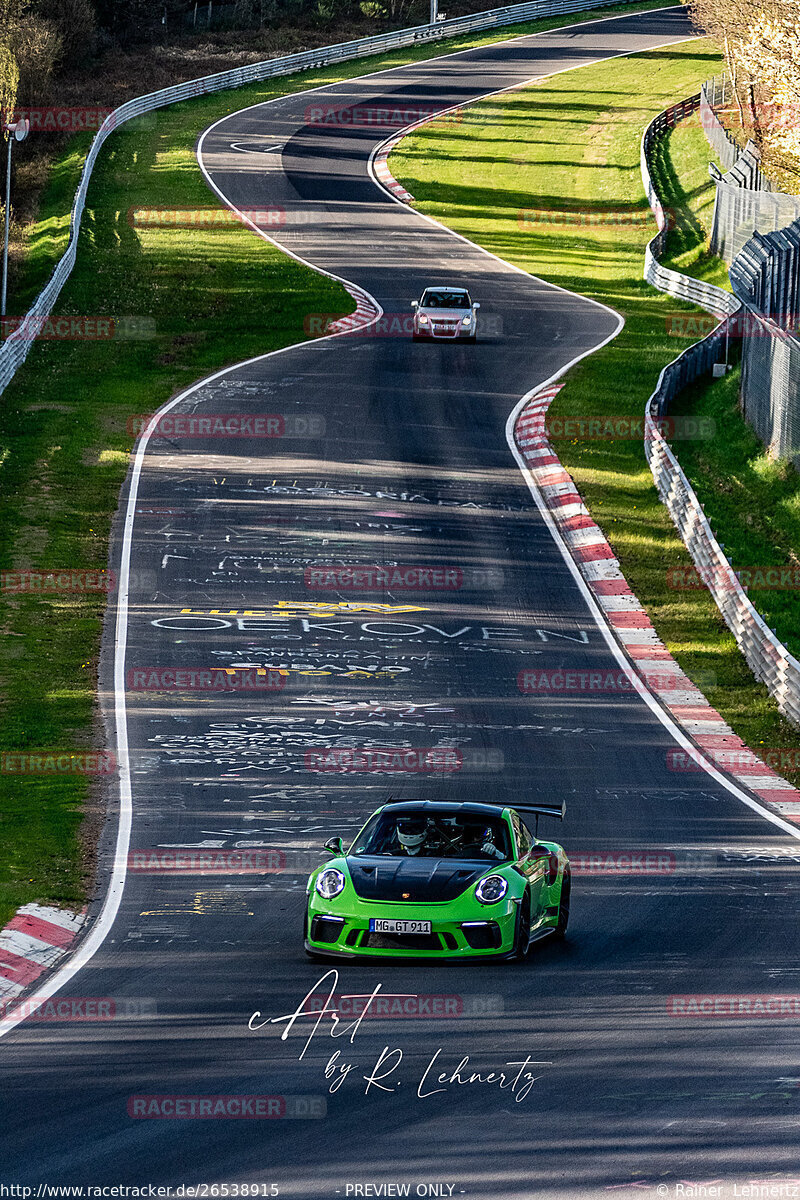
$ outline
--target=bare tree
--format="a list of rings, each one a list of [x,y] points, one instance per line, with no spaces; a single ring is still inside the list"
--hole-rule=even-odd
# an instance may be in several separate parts
[[[770,162],[800,177],[800,0],[690,0],[690,12],[695,23],[722,45],[738,108],[741,126],[759,145],[768,175]]]
[[[757,7],[753,0],[690,0],[689,11],[693,22],[706,33],[721,44],[739,113],[742,129],[746,123],[740,94],[741,43],[746,36],[751,10]]]

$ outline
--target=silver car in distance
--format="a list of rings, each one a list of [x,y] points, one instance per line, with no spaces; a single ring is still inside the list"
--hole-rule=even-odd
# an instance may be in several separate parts
[[[412,302],[414,312],[412,336],[414,340],[430,339],[445,340],[467,340],[474,342],[477,336],[477,311],[481,305],[472,302],[467,288],[436,286],[426,288],[420,300]]]

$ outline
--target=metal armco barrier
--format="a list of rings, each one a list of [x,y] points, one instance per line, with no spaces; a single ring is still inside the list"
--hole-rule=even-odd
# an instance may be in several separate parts
[[[742,302],[784,329],[794,330],[800,312],[800,220],[779,231],[764,235],[755,233],[730,268],[730,277],[734,292]]]
[[[769,192],[774,190],[772,183],[761,173],[759,150],[752,141],[748,141],[744,152],[723,126],[716,115],[715,109],[718,104],[724,106],[727,100],[733,96],[727,76],[723,74],[706,81],[701,88],[699,109],[702,127],[706,137],[726,170],[730,171],[744,153],[748,151],[748,157],[741,162],[740,185],[757,191]]]
[[[642,138],[640,150],[640,164],[643,183],[649,204],[656,218],[658,232],[648,245],[645,252],[644,278],[653,286],[666,293],[696,304],[722,318],[738,309],[738,303],[732,294],[714,285],[698,280],[662,266],[658,260],[663,251],[669,226],[668,216],[658,195],[649,170],[649,157],[651,148],[656,139],[678,122],[698,110],[701,102],[701,95],[696,95],[660,113],[647,127]]]
[[[673,397],[683,388],[709,372],[713,364],[724,360],[730,324],[739,320],[740,300],[722,290],[660,267],[655,256],[664,248],[664,211],[650,175],[646,153],[655,136],[695,109],[679,105],[654,119],[642,138],[641,164],[644,187],[659,226],[659,233],[648,245],[644,277],[656,287],[675,295],[691,298],[716,315],[728,314],[710,335],[690,347],[662,370],[656,389],[646,404],[644,450],[659,494],[695,564],[754,675],[765,684],[783,714],[796,725],[800,725],[800,663],[788,651],[754,608],[712,531],[699,500],[659,428],[658,419],[666,414]],[[684,103],[695,107],[700,100],[696,96]]]
[[[113,131],[133,118],[177,102],[271,78],[324,67],[346,61],[379,54],[389,50],[433,42],[464,33],[477,32],[560,14],[568,14],[598,8],[608,4],[609,0],[530,0],[522,3],[439,22],[435,25],[424,25],[321,48],[236,68],[160,90],[127,102],[110,114],[93,139],[72,206],[69,242],[50,279],[28,312],[28,330],[33,329],[49,315],[75,263],[80,225],[91,175],[103,144]],[[22,325],[0,347],[0,395],[25,360],[34,340]],[[634,0],[617,0],[624,4]]]

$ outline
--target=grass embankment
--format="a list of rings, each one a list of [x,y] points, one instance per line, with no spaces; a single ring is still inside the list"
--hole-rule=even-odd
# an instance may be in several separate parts
[[[722,436],[678,446],[681,462],[719,538],[759,612],[793,653],[800,657],[800,476],[791,463],[772,460],[742,416],[739,407],[740,371],[738,367],[722,380],[701,383],[685,391],[673,405],[673,414],[711,420]],[[708,252],[707,232],[712,220],[715,189],[706,170],[707,142],[695,119],[690,117],[660,144],[652,165],[662,194],[678,197],[676,227],[669,237],[663,261],[670,266],[730,289],[730,282],[723,261]],[[781,574],[770,573],[777,586],[770,586],[769,568],[781,568]]]
[[[716,188],[709,175],[708,164],[712,161],[719,166],[696,116],[685,118],[666,136],[657,140],[653,146],[650,162],[651,175],[660,196],[669,197],[670,227],[661,261],[664,266],[692,276],[730,291],[730,282],[725,262],[710,251],[708,238],[712,222]]]
[[[644,3],[555,18],[401,51],[199,99],[143,118],[140,128],[121,127],[106,144],[91,184],[76,268],[55,310],[61,314],[136,318],[143,340],[39,342],[0,404],[0,570],[102,569],[106,565],[110,524],[127,468],[132,441],[125,426],[132,415],[151,412],[179,389],[221,366],[304,339],[303,318],[309,312],[351,311],[352,303],[342,288],[304,268],[239,226],[213,230],[133,229],[126,216],[131,208],[217,208],[198,171],[193,149],[199,132],[224,113],[282,94],[543,29],[659,5]],[[80,752],[97,743],[97,661],[104,604],[103,594],[15,595],[0,591],[0,753],[27,751]],[[92,791],[89,779],[81,775],[26,777],[0,773],[0,927],[20,904],[33,901],[81,903],[91,878],[91,851],[98,820],[81,827]],[[55,164],[36,222],[28,232],[26,260],[10,294],[9,313],[22,314],[46,280],[68,240],[68,214],[90,138],[73,138]]]
[[[721,380],[698,385],[682,394],[675,406],[675,413],[711,418],[724,435],[706,443],[689,444],[680,450],[680,461],[698,495],[715,532],[759,613],[795,656],[800,657],[800,477],[791,463],[770,459],[764,447],[739,411],[739,368]]]
[[[697,91],[702,80],[716,70],[720,59],[711,43],[693,42],[619,59],[612,65],[580,68],[520,91],[470,106],[460,123],[429,127],[406,139],[391,156],[391,170],[412,192],[420,209],[525,270],[611,305],[625,315],[626,327],[612,343],[573,369],[550,411],[553,418],[613,416],[640,418],[662,368],[702,332],[702,314],[652,289],[642,281],[643,251],[654,230],[645,202],[639,171],[639,143],[644,126],[663,108]],[[691,561],[657,495],[639,436],[595,441],[582,437],[554,439],[555,447],[618,556],[629,582],[645,605],[658,632],[684,668],[744,740],[754,748],[800,747],[800,736],[781,716],[766,690],[755,681],[706,589],[677,590],[674,571],[691,568]],[[701,131],[689,123],[666,138],[659,154],[659,174],[667,205],[682,208],[682,219],[668,245],[669,264],[724,284],[723,267],[708,256],[704,227],[708,206],[708,150]],[[694,465],[721,454],[706,490],[724,508],[734,483],[745,525],[747,489],[773,470],[729,434],[735,384],[731,376],[709,392],[718,435],[713,441],[675,441],[680,460]],[[668,331],[695,312],[699,332],[676,338]],[[754,517],[761,490],[751,492],[749,528],[766,530],[769,516]],[[795,517],[797,492],[783,498],[788,517]],[[717,492],[726,473],[732,487]],[[685,411],[695,412],[688,396]]]
[[[0,564],[4,570],[104,569],[107,560],[109,529],[132,446],[129,419],[154,410],[174,392],[221,365],[303,339],[303,317],[309,312],[348,312],[354,306],[343,288],[285,257],[239,226],[205,229],[133,229],[128,222],[129,207],[207,210],[216,207],[195,166],[194,138],[214,112],[208,105],[204,115],[186,110],[152,130],[118,133],[98,166],[76,270],[58,307],[61,313],[108,317],[117,322],[132,318],[140,337],[38,344],[3,398],[0,438],[5,455],[0,474]],[[105,597],[103,593],[16,594],[7,588],[0,595],[4,636],[0,645],[2,696],[0,751],[85,750],[97,742],[96,713],[97,659]],[[0,925],[19,904],[36,898],[69,903],[82,898],[91,845],[82,848],[79,830],[91,781],[82,775],[10,775],[0,773]],[[29,288],[34,292],[62,222],[44,217],[40,238],[33,243]]]
[[[58,77],[53,84],[60,105],[108,109],[135,97],[207,75],[327,45],[365,38],[395,29],[391,22],[369,20],[358,13],[331,21],[298,18],[258,30],[217,29],[174,36],[165,43],[110,48],[84,68]],[[12,289],[28,273],[32,235],[41,254],[41,220],[30,221],[38,209],[49,170],[69,188],[58,199],[51,188],[43,201],[51,221],[51,232],[57,235],[50,248],[53,252],[60,243],[88,141],[73,137],[64,151],[65,139],[59,135],[40,135],[15,148],[9,271]],[[348,63],[331,72],[313,72],[313,81],[307,74],[277,82],[271,90],[258,89],[259,98],[355,76],[365,72],[503,40],[512,37],[618,14],[673,5],[676,0],[641,0],[631,4],[622,4],[500,28],[494,32],[421,43],[413,48]],[[451,17],[482,9],[478,0],[465,0],[464,9]],[[416,24],[414,13],[408,14],[403,27]]]
[[[800,475],[791,463],[772,460],[741,414],[739,406],[740,371],[738,367],[722,380],[701,383],[685,391],[673,405],[673,414],[712,420],[720,434],[715,439],[678,445],[680,460],[727,554],[747,587],[750,598],[767,623],[796,656],[800,655]],[[691,118],[676,129],[656,161],[666,186],[683,192],[695,210],[685,219],[678,218],[677,229],[670,236],[663,262],[727,288],[731,285],[721,260],[708,254],[705,232],[710,226],[713,212],[714,186],[709,186],[703,159],[705,137]]]

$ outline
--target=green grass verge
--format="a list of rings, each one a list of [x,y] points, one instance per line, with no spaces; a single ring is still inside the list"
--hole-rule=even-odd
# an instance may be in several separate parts
[[[794,655],[800,656],[800,557],[800,476],[790,462],[773,460],[740,413],[739,402],[740,371],[738,367],[722,380],[701,382],[681,395],[673,406],[674,414],[711,420],[724,436],[680,446],[680,461],[732,563],[749,585],[749,596],[760,613]],[[713,213],[714,188],[702,168],[705,137],[690,118],[669,137],[657,159],[664,176],[662,186],[673,186],[673,193],[684,198],[686,216],[669,239],[664,262],[728,288],[730,283],[721,260],[709,255],[706,233]],[[775,586],[757,586],[771,581],[761,568],[778,567],[784,573],[772,576]],[[699,142],[700,154],[691,145]]]
[[[117,131],[107,142],[92,179],[75,270],[56,307],[56,314],[133,317],[149,336],[127,340],[38,343],[0,404],[0,570],[105,567],[110,524],[128,465],[132,440],[126,428],[130,416],[152,411],[176,391],[222,366],[305,339],[302,319],[310,312],[350,312],[353,303],[343,289],[291,260],[240,227],[203,232],[162,229],[134,230],[126,219],[130,207],[216,208],[197,167],[193,148],[201,131],[220,116],[259,101],[406,63],[606,15],[660,7],[647,1],[534,22],[351,62],[332,69],[278,79],[173,106]],[[103,595],[26,596],[0,592],[0,752],[39,751],[80,752],[101,741],[96,718],[97,662],[104,605]],[[33,900],[70,904],[83,901],[91,876],[99,792],[84,775],[25,777],[0,773],[0,927],[19,905]],[[27,233],[27,255],[10,297],[9,313],[23,314],[48,277],[67,244],[70,209],[90,137],[72,138],[56,162],[35,223]]]
[[[573,369],[550,411],[553,418],[620,415],[640,420],[661,369],[698,336],[673,337],[674,321],[699,312],[655,291],[641,280],[644,249],[655,228],[648,216],[639,171],[639,143],[644,126],[663,108],[695,92],[721,61],[712,43],[692,42],[615,60],[613,66],[582,67],[529,88],[468,107],[460,124],[432,125],[404,140],[390,158],[391,171],[416,197],[417,207],[522,269],[611,305],[625,316],[626,326],[611,344]],[[676,590],[670,570],[691,567],[690,559],[657,495],[639,437],[600,441],[579,437],[553,439],[558,452],[620,560],[624,572],[671,652],[743,739],[753,747],[798,747],[800,740],[762,686],[756,683],[707,590]],[[673,264],[724,284],[722,269],[708,258],[706,242],[708,149],[701,132],[687,127],[672,134],[661,149],[659,172],[668,205],[682,207],[683,226],[669,242]],[[736,474],[742,505],[752,474],[769,474],[765,464],[753,452]],[[675,442],[681,462],[710,455],[711,443]],[[727,433],[733,378],[722,387],[727,406],[715,400],[719,431]],[[707,480],[709,496],[744,448],[726,448],[726,464]],[[787,540],[798,493],[787,483]]]
[[[140,126],[171,120],[170,115],[183,110],[200,115],[197,134],[205,127],[202,116],[207,113],[206,124],[229,111],[264,100],[313,87],[320,87],[365,74],[499,42],[568,25],[675,5],[682,0],[639,0],[635,3],[623,3],[499,28],[495,31],[449,38],[344,63],[330,68],[303,73],[224,92],[218,95],[163,109],[139,119]],[[70,208],[92,138],[87,134],[73,137],[53,165],[49,184],[43,193],[38,220],[25,231],[25,258],[14,286],[14,311],[24,312],[46,281],[68,242]],[[112,143],[136,125],[135,121],[123,127],[112,137]],[[335,29],[330,34],[335,41]]]
[[[708,170],[709,161],[722,166],[712,152],[696,115],[684,120],[654,145],[650,161],[651,175],[660,196],[670,196],[671,226],[661,258],[663,265],[728,290],[730,286],[726,263],[710,251],[709,242],[716,188]]]
[[[791,463],[770,459],[762,443],[742,418],[739,408],[739,368],[717,381],[699,384],[679,396],[674,412],[710,418],[725,435],[702,443],[690,443],[680,453],[680,460],[725,551],[747,587],[750,598],[767,623],[795,655],[800,657],[800,555],[800,476]],[[770,566],[783,569],[778,575],[765,573]]]
[[[5,457],[0,474],[0,563],[5,570],[104,569],[107,559],[109,529],[133,443],[128,422],[139,414],[151,412],[183,386],[225,364],[304,339],[303,319],[308,312],[348,313],[354,304],[341,286],[300,266],[239,226],[207,230],[133,229],[128,223],[128,207],[216,208],[195,166],[192,146],[205,121],[185,110],[153,131],[118,135],[99,164],[76,269],[58,308],[65,313],[134,317],[144,337],[83,342],[40,342],[6,393],[0,428]],[[16,595],[5,590],[0,605],[6,635],[0,644],[1,704],[0,751],[81,750],[95,741],[97,659],[104,606],[104,594]],[[34,899],[69,902],[82,899],[86,874],[79,831],[90,780],[78,775],[31,778],[2,774],[0,786],[0,922],[22,902]]]

